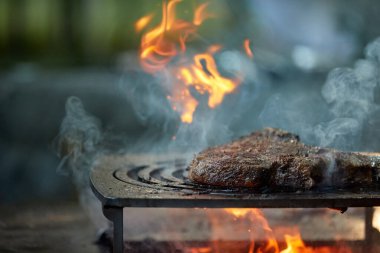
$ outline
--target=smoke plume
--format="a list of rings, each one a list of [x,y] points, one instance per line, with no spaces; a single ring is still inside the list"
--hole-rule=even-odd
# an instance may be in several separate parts
[[[379,114],[379,106],[376,100],[376,95],[379,91],[379,85],[380,63],[379,59],[380,51],[380,37],[365,48],[365,59],[360,59],[355,63],[353,68],[338,68],[333,70],[329,73],[326,81],[321,90],[321,98],[315,92],[302,88],[294,94],[276,94],[271,97],[266,104],[260,116],[263,125],[270,125],[286,129],[294,132],[300,135],[302,139],[311,144],[315,144],[325,147],[333,147],[348,150],[363,150],[371,148],[380,136],[378,134],[374,136],[372,140],[363,141],[364,130],[369,122],[373,124],[379,124],[370,120]],[[379,125],[376,126],[372,125],[372,130],[378,129]]]
[[[66,114],[61,125],[59,134],[56,140],[58,154],[62,157],[62,161],[58,169],[59,173],[70,174],[79,192],[80,203],[95,225],[100,229],[104,229],[108,227],[107,222],[102,215],[100,202],[95,197],[89,186],[89,174],[98,156],[102,150],[101,144],[103,137],[100,121],[86,112],[80,99],[76,97],[69,97],[66,103]]]

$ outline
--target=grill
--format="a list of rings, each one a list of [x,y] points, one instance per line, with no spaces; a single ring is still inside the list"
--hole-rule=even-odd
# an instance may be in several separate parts
[[[90,176],[91,188],[102,203],[104,215],[114,223],[114,252],[121,253],[124,247],[123,236],[123,207],[146,207],[221,208],[299,208],[333,208],[343,211],[349,207],[366,207],[380,206],[380,192],[377,188],[369,189],[320,189],[311,191],[290,193],[273,193],[264,189],[260,192],[253,192],[248,190],[210,187],[192,183],[187,177],[186,160],[181,158],[175,159],[155,159],[142,165],[138,164],[127,163],[125,159],[121,160],[110,157],[103,159],[102,163],[95,167]],[[365,236],[368,245],[371,237],[373,209],[367,207],[365,224],[366,226]]]

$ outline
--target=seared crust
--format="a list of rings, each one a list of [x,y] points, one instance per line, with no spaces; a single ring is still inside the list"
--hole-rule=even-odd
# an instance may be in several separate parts
[[[335,185],[342,187],[372,183],[372,171],[373,165],[368,157],[352,153],[346,153],[328,149],[306,145],[299,141],[298,136],[279,129],[267,128],[241,138],[231,143],[206,149],[197,155],[189,166],[189,178],[198,183],[216,186],[231,187],[243,187],[257,189],[265,186],[275,190],[307,190],[319,185]]]

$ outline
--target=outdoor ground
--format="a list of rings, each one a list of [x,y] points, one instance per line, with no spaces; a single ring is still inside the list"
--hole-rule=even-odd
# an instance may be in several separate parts
[[[28,252],[49,253],[54,252],[58,253],[62,252],[79,253],[93,253],[100,252],[98,247],[94,243],[96,236],[96,231],[78,204],[74,202],[66,202],[64,203],[37,203],[2,206],[0,208],[0,252]]]

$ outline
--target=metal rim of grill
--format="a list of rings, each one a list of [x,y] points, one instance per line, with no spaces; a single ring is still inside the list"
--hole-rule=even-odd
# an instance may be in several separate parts
[[[94,192],[104,205],[124,207],[209,207],[213,208],[236,207],[280,208],[289,207],[301,207],[305,208],[326,207],[336,208],[380,206],[380,191],[376,189],[319,189],[302,192],[255,192],[249,189],[225,188],[196,184],[187,179],[187,172],[186,161],[181,159],[172,159],[170,160],[161,160],[143,165],[110,163],[106,166],[99,166],[93,170],[90,177],[91,181],[91,186]]]
[[[167,190],[182,191],[187,193],[190,192],[197,194],[202,194],[237,195],[243,195],[255,193],[267,194],[271,193],[276,195],[276,192],[272,192],[268,189],[264,188],[258,190],[254,190],[247,188],[242,188],[220,187],[203,185],[192,182],[188,177],[188,169],[185,160],[175,160],[173,161],[166,161],[151,165],[145,165],[126,167],[115,170],[113,174],[114,178],[128,184],[136,185],[149,188]],[[330,187],[326,187],[322,188],[318,188],[311,191],[306,191],[304,192],[325,193],[333,191],[336,192],[346,192],[346,189],[337,188],[333,189]],[[364,189],[356,188],[352,188],[351,191],[358,192],[362,191]]]

